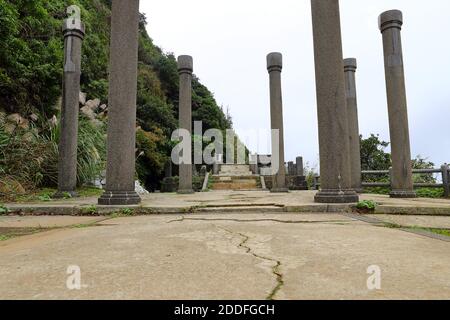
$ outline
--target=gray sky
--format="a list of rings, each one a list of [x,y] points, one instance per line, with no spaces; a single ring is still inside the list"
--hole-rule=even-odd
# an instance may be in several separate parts
[[[146,12],[149,22],[148,31],[156,44],[166,51],[193,56],[195,73],[214,94],[218,103],[229,107],[237,130],[254,130],[270,128],[269,92],[265,56],[275,50],[284,54],[283,87],[286,160],[294,160],[297,155],[303,155],[312,167],[318,165],[318,136],[310,0],[190,0],[171,0],[157,1],[141,0],[141,11]],[[377,132],[384,140],[389,141],[389,136],[381,36],[377,22],[379,13],[392,9],[401,9],[404,15],[404,26],[402,32],[406,74],[412,154],[425,156],[438,165],[450,161],[450,38],[449,0],[376,0],[340,0],[344,51],[344,57],[354,57],[358,59],[357,81],[360,130],[364,136]],[[250,148],[256,151],[256,142],[247,141]],[[268,152],[263,144],[259,144],[259,152]]]

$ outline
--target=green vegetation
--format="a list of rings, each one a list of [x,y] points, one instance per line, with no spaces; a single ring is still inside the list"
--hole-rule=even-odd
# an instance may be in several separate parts
[[[436,234],[443,235],[449,237],[450,237],[450,229],[446,229],[432,228],[420,228],[426,231],[428,231]]]
[[[81,211],[82,214],[85,215],[96,215],[98,213],[98,209],[96,205],[90,205],[90,206],[82,208]]]
[[[27,194],[17,195],[11,194],[7,197],[8,201],[13,202],[18,202],[23,203],[41,201],[52,201],[51,196],[56,193],[57,189],[53,188],[44,188],[40,189],[37,189]],[[100,196],[103,192],[103,190],[93,187],[80,187],[77,191],[80,197],[96,197]],[[67,194],[65,199],[70,199],[70,195]]]
[[[361,149],[362,169],[363,171],[372,170],[388,170],[391,166],[391,155],[384,150],[389,146],[390,143],[380,140],[378,135],[371,134],[371,136],[365,139],[361,135]],[[444,192],[443,188],[417,188],[417,194],[419,197],[434,198],[441,198],[444,196]],[[436,165],[419,155],[411,161],[413,169],[433,169]],[[363,181],[368,182],[380,182],[389,183],[389,174],[366,175],[363,177]],[[415,183],[436,183],[436,180],[433,174],[414,174],[413,177]],[[380,194],[384,194],[386,195],[390,193],[390,188],[386,187],[371,187],[364,190],[367,193]]]
[[[396,229],[401,229],[415,231],[423,231],[436,234],[445,236],[450,237],[450,229],[444,228],[430,228],[418,226],[404,226],[392,223],[385,223],[384,226],[389,228]]]
[[[110,0],[0,0],[0,103],[0,198],[17,198],[42,188],[55,188],[57,181],[57,162],[59,131],[58,119],[60,115],[61,86],[63,59],[63,41],[61,26],[66,16],[66,7],[76,3],[81,9],[82,19],[86,26],[86,35],[83,46],[81,86],[89,99],[97,98],[107,105],[108,93],[108,70],[110,27]],[[137,158],[136,175],[148,190],[154,190],[160,187],[165,164],[169,157],[173,144],[170,140],[172,131],[177,128],[179,79],[175,54],[164,52],[153,43],[146,30],[146,17],[141,15],[140,27],[137,111]],[[96,124],[80,115],[78,158],[78,186],[83,186],[91,182],[100,175],[105,168],[105,138],[107,117]],[[232,126],[231,117],[219,107],[212,94],[194,75],[193,84],[193,121],[203,121],[203,130],[214,128],[224,130]],[[8,119],[15,114],[15,120]]]
[[[12,237],[8,235],[0,235],[0,242],[3,241],[5,241],[11,239]]]
[[[4,215],[8,213],[8,211],[7,207],[6,207],[2,204],[0,204],[0,215]]]
[[[374,211],[377,205],[377,203],[371,200],[363,200],[365,201],[361,201],[356,205],[357,209],[362,210],[370,211]]]

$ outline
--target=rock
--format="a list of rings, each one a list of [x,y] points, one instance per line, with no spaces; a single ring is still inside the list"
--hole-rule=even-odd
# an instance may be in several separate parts
[[[92,111],[96,111],[99,108],[100,104],[100,100],[98,99],[93,99],[95,100],[90,100],[86,102],[85,106],[90,108]]]
[[[22,118],[20,123],[19,123],[18,127],[26,130],[29,129],[29,121],[26,119]]]
[[[53,115],[53,116],[50,120],[49,118],[49,122],[50,126],[55,127],[58,125],[58,120],[56,116],[57,115]]]
[[[87,118],[92,120],[96,119],[96,116],[94,112],[90,107],[86,105],[80,109],[81,113],[87,117]]]
[[[33,113],[33,115],[32,113],[29,117],[31,121],[36,122],[38,120],[38,116],[37,115]]]
[[[80,92],[79,95],[79,103],[84,106],[86,104],[87,94],[82,92]]]
[[[137,194],[142,195],[149,194],[149,192],[141,185],[139,181],[135,181],[135,189],[136,193],[139,193]]]
[[[22,129],[28,129],[29,127],[29,121],[21,116],[21,115],[17,113],[9,115],[6,119],[7,121],[8,122]]]
[[[17,113],[13,114],[12,114],[6,117],[6,120],[11,123],[18,124],[21,122],[22,117]]]
[[[105,111],[107,109],[107,105],[106,104],[102,104],[100,107],[100,110]]]

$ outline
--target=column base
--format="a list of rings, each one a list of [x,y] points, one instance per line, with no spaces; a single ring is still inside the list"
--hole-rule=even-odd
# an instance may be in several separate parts
[[[289,189],[287,188],[274,188],[269,191],[272,193],[289,193]]]
[[[417,198],[417,195],[415,191],[409,190],[392,190],[390,193],[390,197],[393,198],[401,198],[405,199],[410,198]]]
[[[340,190],[322,190],[317,193],[315,197],[315,202],[318,203],[340,204],[343,203],[358,203],[359,199],[359,197],[357,193],[353,190],[348,190],[344,191]]]
[[[105,191],[103,195],[98,199],[98,204],[101,205],[136,205],[140,203],[141,199],[138,194],[134,191]]]
[[[353,188],[354,191],[358,194],[362,194],[364,191],[364,189],[362,188]]]
[[[192,189],[185,189],[181,190],[176,191],[178,192],[176,193],[181,194],[183,195],[183,194],[187,195],[189,194],[193,194],[196,192]]]
[[[79,197],[78,193],[75,191],[58,191],[51,197],[54,199],[60,199],[71,198],[75,198]]]

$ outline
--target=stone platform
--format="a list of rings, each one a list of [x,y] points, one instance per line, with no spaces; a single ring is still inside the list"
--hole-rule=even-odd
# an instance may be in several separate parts
[[[0,225],[4,222],[10,227],[35,226],[38,219],[40,225],[56,226],[77,223],[86,225],[53,229],[0,242],[0,299],[186,299],[364,299],[448,299],[450,295],[450,242],[414,233],[362,221],[354,215],[338,214],[243,213],[238,210],[233,213],[215,213],[140,216],[136,217],[104,218],[93,225],[83,217],[0,217]],[[69,266],[79,267],[81,277],[80,290],[70,290],[66,287]],[[367,270],[372,266],[379,268],[381,277],[380,289],[368,289],[367,282],[370,275]],[[449,217],[422,217],[441,226],[448,225]]]
[[[205,213],[226,212],[243,212],[316,213],[344,213],[353,211],[356,204],[318,204],[314,202],[315,191],[293,191],[287,194],[275,194],[265,191],[239,191],[219,190],[188,195],[181,195],[173,193],[164,194],[158,193],[144,195],[140,205],[130,206],[97,206],[97,198],[83,198],[33,203],[13,203],[5,205],[11,213],[30,215],[101,215],[119,212],[125,208],[129,208],[137,214],[159,214],[196,213],[201,212]],[[424,198],[410,199],[392,199],[387,196],[379,195],[365,194],[361,196],[361,200],[373,200],[378,204],[374,214],[450,216],[450,199],[428,199]]]

